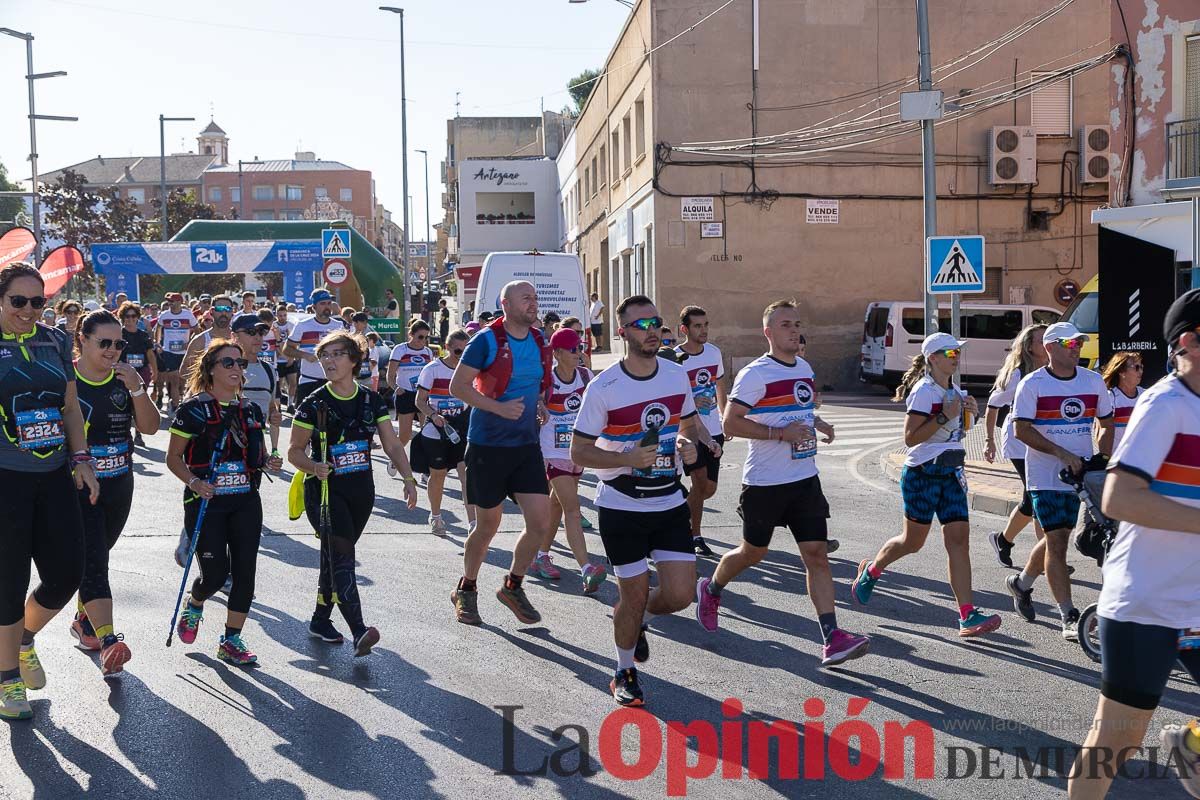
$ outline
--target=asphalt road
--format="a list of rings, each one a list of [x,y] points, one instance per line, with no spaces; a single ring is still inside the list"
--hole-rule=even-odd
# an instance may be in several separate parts
[[[872,637],[871,654],[833,671],[818,669],[820,634],[805,593],[803,565],[787,533],[777,532],[771,557],[726,589],[720,632],[707,635],[688,611],[652,625],[652,658],[642,671],[648,707],[618,713],[606,687],[614,666],[610,618],[617,591],[610,580],[595,597],[583,597],[577,573],[551,584],[531,579],[529,593],[545,621],[525,628],[490,596],[506,568],[519,517],[508,516],[481,575],[482,629],[456,624],[447,598],[461,570],[462,517],[457,482],[450,480],[450,538],[428,535],[425,512],[403,510],[399,488],[376,463],[377,511],[359,547],[359,579],[368,622],[380,628],[383,641],[367,659],[309,639],[306,628],[316,581],[316,541],[303,523],[286,520],[284,479],[264,487],[266,530],[259,560],[256,599],[244,636],[261,659],[257,669],[230,668],[213,656],[224,612],[213,602],[195,645],[163,646],[180,576],[171,554],[182,519],[179,484],[164,473],[162,432],[141,452],[135,509],[111,560],[117,619],[134,656],[120,680],[102,681],[94,656],[73,648],[66,613],[37,638],[50,685],[32,694],[36,720],[0,726],[0,742],[13,756],[0,759],[0,797],[61,799],[81,796],[269,798],[658,797],[682,791],[701,797],[1061,797],[1065,771],[1094,711],[1099,671],[1074,644],[1062,641],[1044,582],[1035,589],[1040,619],[1029,625],[1015,616],[984,534],[1002,521],[980,515],[973,520],[976,601],[1005,615],[1002,629],[983,640],[960,641],[936,532],[923,552],[897,564],[882,580],[869,607],[854,606],[847,590],[856,565],[901,525],[899,495],[876,466],[890,440],[833,448],[818,458],[841,549],[833,557],[840,625]],[[708,506],[706,534],[722,552],[740,539],[736,500],[744,442],[733,442],[719,493]],[[828,398],[823,412],[874,437],[900,423],[898,410],[872,398]],[[1173,775],[1117,782],[1112,798],[1185,797]],[[1153,725],[1197,714],[1196,689],[1176,675]],[[1077,605],[1093,602],[1099,587],[1095,564],[1075,555]],[[764,750],[762,734],[773,720],[791,720],[804,736]],[[1017,747],[1049,759],[1045,775],[1018,768]],[[752,780],[742,768],[761,759],[770,771]],[[914,735],[899,758],[901,725]],[[1156,757],[1152,753],[1132,765],[1143,772]],[[800,777],[787,777],[794,756]]]

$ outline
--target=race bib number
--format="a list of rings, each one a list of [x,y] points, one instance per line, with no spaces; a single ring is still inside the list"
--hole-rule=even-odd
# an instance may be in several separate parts
[[[213,484],[216,495],[235,495],[249,492],[251,488],[249,477],[243,461],[219,463],[213,475]]]
[[[817,451],[817,438],[815,436],[791,443],[791,459],[796,460],[810,458],[814,457]]]
[[[409,378],[409,383],[411,387],[411,391],[416,392],[418,388],[418,383],[419,375],[415,375]]]
[[[185,342],[179,338],[168,342],[168,351],[174,354],[182,353],[185,352]]]
[[[358,440],[336,444],[331,447],[331,460],[336,474],[345,474],[370,470],[368,441]]]
[[[555,448],[560,449],[569,449],[572,437],[573,426],[569,424],[555,424],[554,435]]]
[[[369,379],[371,376],[371,369],[369,360],[364,359],[360,366],[358,376],[359,379]]]
[[[451,399],[444,399],[437,402],[436,409],[438,413],[447,418],[455,417],[460,414],[463,408],[462,404],[458,401]]]
[[[141,354],[127,353],[126,360],[130,367],[136,370],[145,367],[145,354]]]
[[[118,477],[129,472],[130,466],[127,442],[109,445],[94,445],[89,447],[89,452],[94,460],[93,465],[96,477],[101,479]]]
[[[1200,650],[1200,628],[1189,628],[1179,630],[1178,647],[1179,650]]]
[[[65,429],[60,410],[56,408],[49,408],[16,412],[16,424],[18,436],[18,446],[25,450],[33,450],[50,449],[61,446],[65,441]]]
[[[649,468],[635,470],[635,474],[642,477],[672,477],[677,475],[675,439],[672,437],[666,440],[660,440],[655,460]]]
[[[260,361],[273,366],[276,364],[276,351],[268,349],[263,349],[258,356]]]

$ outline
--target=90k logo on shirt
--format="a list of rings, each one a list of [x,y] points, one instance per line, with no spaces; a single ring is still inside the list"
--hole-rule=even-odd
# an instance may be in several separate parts
[[[1060,404],[1060,412],[1064,419],[1071,421],[1079,420],[1084,414],[1086,410],[1085,404],[1079,398],[1067,398]]]

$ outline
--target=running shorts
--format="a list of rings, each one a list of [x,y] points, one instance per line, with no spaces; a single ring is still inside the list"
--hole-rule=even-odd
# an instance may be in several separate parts
[[[701,469],[706,470],[707,477],[710,482],[716,483],[718,479],[720,466],[720,457],[714,455],[708,447],[698,441],[695,446],[698,458],[696,462],[685,466],[685,473],[690,474]],[[723,447],[725,439],[723,433],[711,437]]]
[[[1067,491],[1031,490],[1031,496],[1034,515],[1044,531],[1071,530],[1075,528],[1078,518],[1081,501],[1075,493]]]
[[[549,459],[545,461],[546,469],[546,476],[548,481],[553,481],[556,477],[566,476],[577,477],[583,474],[583,469],[567,459]]]
[[[469,443],[466,451],[465,462],[467,467],[466,486],[466,502],[488,509],[499,506],[507,496],[526,494],[549,495],[549,489],[540,444],[536,443],[511,447],[500,447]]]
[[[1019,459],[1015,458],[1010,461],[1020,478],[1023,488],[1022,500],[1018,510],[1021,514],[1031,518],[1033,514],[1032,498],[1027,486],[1026,469],[1026,463],[1025,459]]]
[[[787,527],[797,543],[827,541],[830,510],[822,489],[819,476],[815,476],[784,484],[759,486],[743,484],[737,512],[743,521],[743,539],[752,546],[769,547],[775,527]]]
[[[695,561],[694,545],[691,533],[691,518],[689,508],[684,501],[677,506],[667,510],[643,512],[598,507],[598,527],[607,558],[613,566],[614,574],[621,578],[633,578],[648,571],[647,558],[653,559],[657,563],[669,561]]]
[[[293,374],[298,375],[300,368],[300,362],[297,358],[288,362],[278,361],[277,374],[279,378],[285,378]]]
[[[969,510],[966,489],[966,482],[961,468],[928,463],[912,467],[904,466],[901,475],[901,487],[904,511],[904,517],[924,526],[930,524],[936,516],[941,525],[969,521]]]
[[[1200,650],[1178,650],[1179,631],[1173,628],[1130,622],[1121,622],[1099,616],[1099,632],[1102,667],[1101,695],[1119,703],[1143,710],[1152,710],[1157,707],[1177,660],[1186,668],[1194,682],[1200,684]]]
[[[167,373],[178,372],[183,362],[184,354],[171,353],[165,351],[161,353],[161,361],[162,371]]]
[[[415,403],[416,393],[408,391],[396,391],[394,398],[395,409],[397,414],[414,414],[418,412]]]

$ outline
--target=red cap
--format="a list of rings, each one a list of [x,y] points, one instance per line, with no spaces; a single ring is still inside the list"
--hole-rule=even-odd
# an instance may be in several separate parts
[[[167,302],[183,302],[183,298],[181,294],[176,292],[167,294],[165,298]]]
[[[575,350],[579,345],[581,340],[579,334],[574,330],[570,328],[559,328],[552,336],[550,340],[550,344],[553,349]]]

